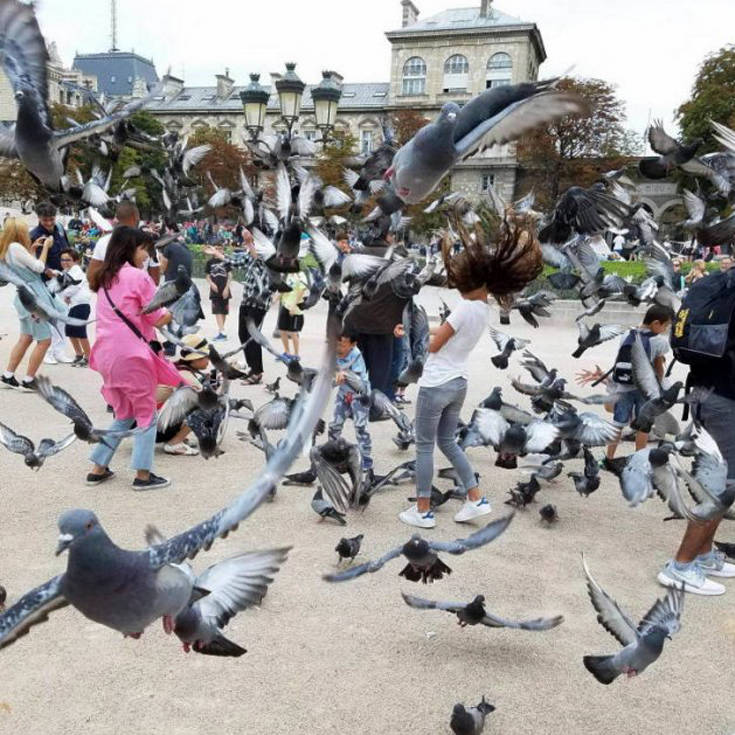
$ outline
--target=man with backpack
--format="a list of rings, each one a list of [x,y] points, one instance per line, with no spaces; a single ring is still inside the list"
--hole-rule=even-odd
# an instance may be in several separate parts
[[[618,437],[607,446],[606,456],[602,466],[612,471],[612,462],[617,449],[622,431],[635,418],[646,399],[636,387],[633,381],[631,357],[633,345],[638,335],[659,379],[664,378],[665,356],[670,349],[667,333],[670,327],[673,314],[669,308],[654,303],[648,308],[641,326],[629,330],[621,339],[619,350],[612,369],[609,373],[610,389],[622,395],[613,407],[613,422],[618,428]],[[580,371],[578,381],[581,385],[605,378],[599,367],[596,371]],[[635,441],[636,452],[648,445],[648,433],[637,431]]]
[[[735,482],[735,268],[715,273],[693,284],[676,316],[672,332],[671,342],[676,360],[691,367],[686,387],[706,389],[705,398],[692,406],[693,419],[712,436],[728,466],[726,486],[730,490]],[[667,587],[683,585],[686,592],[703,595],[720,595],[725,593],[725,586],[707,577],[729,578],[735,576],[735,564],[726,562],[724,554],[713,549],[713,540],[722,518],[704,522],[688,522],[684,536],[675,557],[668,561],[658,576],[658,582]]]

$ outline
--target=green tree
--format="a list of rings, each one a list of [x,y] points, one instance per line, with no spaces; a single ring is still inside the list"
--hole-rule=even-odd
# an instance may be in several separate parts
[[[523,189],[534,188],[541,205],[548,207],[556,201],[561,191],[572,185],[589,186],[597,180],[602,172],[627,165],[642,149],[642,141],[631,131],[625,128],[626,115],[624,102],[618,98],[612,85],[601,79],[580,79],[564,78],[558,85],[559,89],[577,93],[587,102],[588,114],[567,116],[524,137],[518,144],[518,156],[522,169],[519,183]]]
[[[689,141],[700,137],[703,141],[701,152],[721,150],[721,146],[715,141],[710,121],[714,120],[729,127],[735,128],[735,45],[728,45],[705,58],[700,67],[693,85],[690,99],[684,102],[677,110],[677,116],[684,139]]]

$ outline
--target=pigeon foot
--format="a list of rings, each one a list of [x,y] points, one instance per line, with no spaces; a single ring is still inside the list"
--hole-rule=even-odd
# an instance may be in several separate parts
[[[135,640],[139,640],[140,639],[142,635],[142,630],[141,632],[133,633],[128,633],[124,634],[124,638],[130,638]]]
[[[162,619],[163,623],[163,629],[166,634],[169,635],[173,632],[174,626],[174,621],[173,616],[169,615],[164,615]]]

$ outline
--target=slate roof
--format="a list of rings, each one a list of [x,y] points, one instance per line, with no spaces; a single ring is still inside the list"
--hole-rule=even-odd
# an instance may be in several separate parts
[[[528,26],[532,24],[493,8],[491,14],[485,17],[480,16],[480,7],[448,9],[420,20],[412,25],[388,32],[387,36],[427,32],[454,30],[479,30],[485,28],[516,26]]]
[[[73,63],[73,68],[78,69],[86,75],[97,77],[98,91],[107,96],[131,96],[133,89],[133,85],[136,78],[143,78],[149,86],[158,82],[159,78],[152,60],[146,59],[132,52],[115,51],[115,52],[88,54],[77,54]]]
[[[167,100],[154,101],[147,108],[161,112],[170,112],[199,110],[214,113],[218,111],[227,112],[242,112],[242,104],[239,94],[245,87],[235,86],[227,99],[218,99],[216,86],[199,87],[185,86],[179,93]],[[345,83],[342,87],[343,94],[340,103],[340,109],[380,109],[387,105],[390,83]],[[302,112],[314,111],[310,93],[311,86],[307,86],[302,100]],[[265,89],[270,90],[271,94],[268,104],[268,110],[278,110],[279,106],[278,97],[274,89],[264,85]]]

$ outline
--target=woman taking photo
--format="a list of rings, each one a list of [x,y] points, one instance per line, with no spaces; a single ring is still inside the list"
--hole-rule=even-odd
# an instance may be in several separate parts
[[[56,311],[64,311],[64,306],[56,301],[45,285],[40,276],[44,273],[51,277],[54,273],[46,268],[46,260],[49,250],[53,245],[53,237],[42,237],[31,244],[28,226],[23,220],[11,217],[5,221],[0,239],[0,258],[26,285],[31,290],[38,301],[48,304]],[[20,336],[12,350],[7,367],[2,376],[2,383],[8,387],[35,390],[35,376],[51,343],[51,327],[48,322],[38,320],[26,310],[16,293],[14,305],[19,317],[20,327]],[[20,384],[15,377],[15,372],[28,349],[35,340],[36,344],[29,358],[26,375]],[[37,247],[42,247],[38,259],[34,254]]]
[[[156,291],[153,280],[142,268],[149,256],[147,234],[135,228],[120,226],[113,231],[103,263],[90,279],[90,288],[97,293],[96,339],[91,351],[89,366],[103,378],[102,395],[114,411],[115,420],[109,429],[122,433],[117,437],[108,437],[106,443],[98,443],[90,457],[95,466],[87,476],[87,485],[98,485],[113,476],[109,463],[126,431],[137,423],[132,456],[132,466],[137,472],[132,486],[139,491],[169,486],[169,480],[155,475],[152,470],[156,436],[156,389],[158,385],[177,385],[182,381],[174,367],[158,355],[150,344],[154,337],[154,327],[168,324],[172,317],[164,308],[148,314],[141,313]]]
[[[467,392],[468,358],[483,333],[488,330],[490,315],[488,296],[493,295],[502,307],[509,307],[514,293],[519,292],[542,271],[542,257],[532,222],[511,212],[501,225],[497,245],[487,244],[487,237],[480,224],[471,234],[456,217],[453,224],[461,239],[464,248],[459,254],[451,255],[452,241],[446,235],[442,247],[449,287],[458,289],[463,298],[441,326],[432,328],[427,360],[419,384],[415,418],[417,503],[399,514],[400,521],[421,528],[433,528],[436,523],[430,504],[433,470],[433,453],[435,443],[451,463],[467,493],[466,502],[454,517],[455,522],[467,522],[490,513],[492,507],[478,487],[475,473],[466,456],[454,439],[459,417]]]

